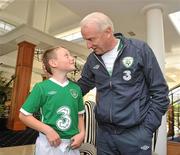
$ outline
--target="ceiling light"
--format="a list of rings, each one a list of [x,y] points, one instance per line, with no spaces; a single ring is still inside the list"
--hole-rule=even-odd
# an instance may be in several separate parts
[[[0,20],[0,35],[4,35],[6,33],[11,31],[16,28],[15,26],[8,23],[2,20]]]
[[[169,16],[172,22],[179,34],[180,34],[180,11],[176,12],[169,14]]]
[[[74,29],[72,29],[68,31],[55,35],[55,37],[61,39],[69,41],[73,41],[82,40],[82,36],[80,31],[80,27]]]

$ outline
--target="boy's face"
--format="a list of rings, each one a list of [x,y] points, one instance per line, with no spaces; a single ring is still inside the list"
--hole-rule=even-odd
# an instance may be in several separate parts
[[[59,48],[55,51],[56,53],[56,58],[54,60],[54,64],[55,64],[54,68],[56,68],[61,71],[69,72],[75,70],[75,61],[73,56],[71,56],[69,51],[61,47]]]

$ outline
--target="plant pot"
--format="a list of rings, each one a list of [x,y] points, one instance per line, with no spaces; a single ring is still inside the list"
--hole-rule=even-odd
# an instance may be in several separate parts
[[[0,130],[3,131],[1,130],[6,130],[7,128],[6,129],[7,120],[9,119],[5,118],[0,118]]]

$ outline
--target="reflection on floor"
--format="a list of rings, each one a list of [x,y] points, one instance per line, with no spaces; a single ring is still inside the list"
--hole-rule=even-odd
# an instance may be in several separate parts
[[[32,129],[28,128],[26,130],[22,131],[13,131],[8,129],[0,130],[0,147],[10,147],[14,146],[29,145],[34,144],[38,135],[38,132]]]
[[[2,129],[0,129],[0,155],[34,155],[34,150],[35,146],[34,144],[38,135],[38,132],[32,129],[28,128],[26,130],[22,131],[14,131],[4,128]]]
[[[34,155],[34,151],[35,145],[25,145],[21,146],[9,147],[6,147],[0,148],[0,155]]]

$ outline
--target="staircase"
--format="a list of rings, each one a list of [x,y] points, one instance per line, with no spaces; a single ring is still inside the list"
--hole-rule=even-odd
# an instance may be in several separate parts
[[[167,118],[168,122],[168,135],[167,133],[168,139],[168,145],[167,147],[168,155],[180,155],[180,84],[170,90],[169,96],[170,100],[170,106],[169,106]]]

